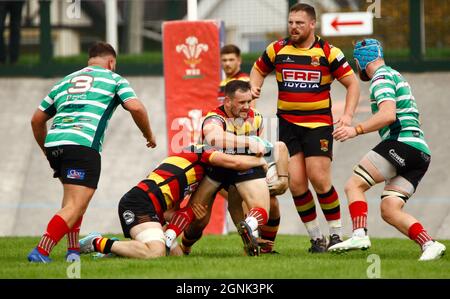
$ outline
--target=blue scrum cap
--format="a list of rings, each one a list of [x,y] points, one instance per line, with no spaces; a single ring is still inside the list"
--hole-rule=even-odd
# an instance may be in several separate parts
[[[354,48],[354,54],[353,52],[354,59],[356,59],[362,71],[365,71],[368,64],[374,61],[379,58],[383,58],[384,57],[383,53],[383,49],[379,41],[375,39],[366,39],[357,42]]]

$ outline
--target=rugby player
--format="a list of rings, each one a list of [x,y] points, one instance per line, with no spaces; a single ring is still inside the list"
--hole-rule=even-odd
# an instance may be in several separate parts
[[[66,260],[70,261],[79,260],[78,238],[83,216],[96,189],[100,177],[101,167],[101,158],[100,154],[105,132],[109,121],[118,105],[122,105],[130,114],[146,140],[148,147],[156,147],[155,137],[151,130],[146,108],[138,98],[127,80],[114,72],[116,65],[116,53],[112,46],[106,43],[100,42],[92,46],[89,50],[88,66],[67,76],[57,83],[43,100],[33,116],[31,122],[34,136],[54,172],[53,176],[59,178],[63,186],[62,208],[51,218],[43,235],[37,246],[28,255],[29,262],[46,263],[51,261],[49,255],[58,242],[66,235],[68,242]],[[54,121],[48,131],[46,124],[52,117]]]
[[[230,155],[226,154],[204,145],[192,145],[181,152],[168,157],[162,161],[158,167],[149,174],[147,178],[139,183],[123,196],[119,203],[118,212],[124,236],[132,239],[128,241],[119,241],[103,237],[97,233],[91,233],[80,241],[80,247],[81,253],[98,252],[105,254],[113,253],[120,256],[145,259],[160,257],[166,255],[166,246],[163,226],[166,222],[164,212],[178,209],[181,201],[187,196],[195,192],[205,173],[205,167],[209,165],[233,169],[237,171],[243,171],[256,167],[261,167],[267,164],[264,159],[256,156]],[[183,215],[187,217],[187,221],[191,221],[203,214],[203,207],[193,204],[183,209]]]
[[[271,43],[255,63],[250,74],[253,97],[259,98],[262,85],[268,74],[275,70],[278,87],[277,115],[279,119],[279,140],[284,142],[289,150],[289,186],[298,213],[310,237],[311,246],[308,250],[313,253],[326,252],[327,247],[342,241],[342,227],[338,194],[332,184],[331,167],[333,144],[333,122],[330,92],[332,82],[335,78],[347,89],[344,114],[336,121],[337,126],[350,125],[359,99],[359,84],[353,71],[340,50],[314,34],[316,23],[316,15],[314,7],[304,3],[296,3],[289,10],[288,23],[289,37]],[[329,227],[329,244],[319,228],[313,195],[309,189],[309,181],[313,187]]]
[[[381,215],[384,221],[393,226],[420,246],[422,253],[419,261],[426,261],[438,259],[444,254],[446,247],[442,244],[433,240],[418,220],[403,210],[406,203],[415,192],[419,183],[427,171],[431,160],[430,151],[421,128],[416,100],[412,94],[410,85],[400,73],[385,64],[382,47],[379,41],[374,39],[365,39],[356,43],[354,50],[354,57],[361,80],[370,82],[370,100],[373,116],[354,127],[345,125],[337,129],[333,133],[334,138],[339,141],[345,141],[363,134],[378,131],[382,141],[366,154],[353,170],[353,174],[346,184],[345,189],[349,204],[349,209],[353,224],[353,234],[350,239],[330,247],[328,251],[338,251],[369,248],[371,243],[367,233],[367,203],[364,193],[377,184],[385,182],[384,190],[381,195]]]
[[[210,211],[215,193],[223,187],[227,189],[231,186],[235,186],[240,196],[248,208],[248,214],[244,221],[242,213],[238,214],[231,212],[232,217],[244,242],[244,248],[247,254],[252,256],[259,254],[256,238],[258,228],[263,232],[262,237],[275,239],[280,219],[278,201],[274,195],[270,201],[270,192],[265,181],[265,169],[258,167],[244,172],[239,172],[218,168],[211,168],[207,175],[207,181],[203,182],[199,193],[203,196],[198,196],[199,200],[207,204]],[[206,143],[232,153],[245,152],[245,145],[238,143],[239,137],[248,136],[260,136],[263,128],[263,120],[261,114],[249,106],[252,99],[248,82],[236,80],[229,82],[225,88],[225,104],[207,114],[202,126],[204,139]],[[182,248],[186,253],[190,252],[190,248],[201,236],[203,230],[209,220],[210,212],[206,217],[190,225],[183,235],[182,242]],[[242,207],[239,200],[233,200],[230,193],[229,201],[230,211],[240,211]],[[283,183],[279,186],[280,190],[287,184],[287,169],[280,171],[280,179]],[[264,229],[270,217],[269,229]],[[269,206],[273,213],[269,216]]]

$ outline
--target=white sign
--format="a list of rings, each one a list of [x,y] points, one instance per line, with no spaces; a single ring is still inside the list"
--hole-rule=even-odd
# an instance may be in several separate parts
[[[353,13],[328,13],[322,14],[321,19],[321,30],[323,36],[337,36],[360,35],[371,35],[373,32],[373,14],[369,12],[357,12]]]

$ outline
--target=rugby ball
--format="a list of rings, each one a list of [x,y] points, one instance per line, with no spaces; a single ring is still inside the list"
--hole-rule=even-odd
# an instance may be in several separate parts
[[[272,162],[268,164],[268,168],[266,174],[266,181],[268,185],[272,184],[278,180],[278,175],[275,162]]]

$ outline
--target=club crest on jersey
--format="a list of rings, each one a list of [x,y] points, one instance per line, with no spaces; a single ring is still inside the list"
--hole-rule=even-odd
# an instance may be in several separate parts
[[[326,152],[328,152],[329,148],[329,141],[325,139],[320,139],[320,145],[321,151]]]
[[[84,180],[85,176],[85,171],[80,169],[69,169],[68,168],[66,177],[70,179],[80,180]]]
[[[314,66],[320,66],[320,56],[311,56],[311,65]]]

